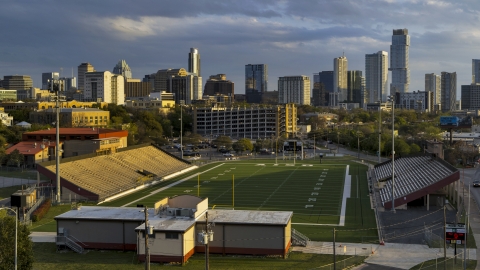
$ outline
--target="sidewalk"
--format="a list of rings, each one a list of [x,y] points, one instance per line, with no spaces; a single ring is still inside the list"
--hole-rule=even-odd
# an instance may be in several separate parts
[[[31,232],[30,236],[32,240],[32,242],[36,243],[37,242],[41,243],[42,242],[46,242],[55,243],[55,240],[56,232]]]
[[[401,244],[393,243],[387,243],[384,245],[362,244],[356,243],[336,243],[336,254],[341,255],[369,255],[371,256],[364,261],[367,263],[384,266],[393,267],[401,269],[409,269],[416,265],[428,260],[438,258],[443,256],[443,249],[435,248],[430,248],[426,245]],[[333,242],[317,242],[311,241],[308,247],[293,247],[293,251],[296,251],[305,253],[328,254],[333,254]],[[470,259],[476,260],[476,249],[470,249],[469,252]],[[447,249],[447,256],[454,256],[454,249]]]

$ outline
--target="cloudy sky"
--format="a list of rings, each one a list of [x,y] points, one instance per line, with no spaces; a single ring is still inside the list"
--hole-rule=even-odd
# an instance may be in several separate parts
[[[161,69],[187,67],[189,48],[196,47],[200,50],[204,83],[210,74],[226,73],[228,79],[235,82],[236,93],[244,93],[244,64],[269,64],[269,90],[276,90],[278,77],[290,75],[308,75],[325,70],[333,70],[333,58],[340,56],[345,52],[350,70],[364,70],[364,55],[382,50],[389,51],[392,29],[407,28],[411,37],[410,56],[411,83],[410,90],[424,90],[424,73],[457,72],[459,93],[460,85],[471,83],[471,59],[480,58],[478,50],[480,42],[480,1],[474,0],[259,0],[169,0],[135,1],[92,0],[74,1],[2,1],[0,12],[0,76],[18,74],[32,75],[35,87],[41,87],[41,73],[59,71],[63,68],[62,76],[76,75],[78,64],[89,61],[97,70],[111,70],[120,59],[126,59],[136,79]]]

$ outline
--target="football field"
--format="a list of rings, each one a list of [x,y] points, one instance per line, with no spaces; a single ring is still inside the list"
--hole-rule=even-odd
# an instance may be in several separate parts
[[[334,165],[306,164],[298,163],[294,164],[252,163],[229,162],[221,163],[209,170],[202,171],[201,167],[198,175],[144,199],[127,206],[134,206],[140,203],[150,205],[162,198],[185,194],[198,195],[202,197],[208,197],[210,208],[276,211],[294,211],[293,223],[338,224],[341,212],[347,164]]]

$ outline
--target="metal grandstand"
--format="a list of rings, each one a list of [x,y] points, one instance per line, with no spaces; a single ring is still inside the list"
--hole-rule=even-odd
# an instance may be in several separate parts
[[[421,154],[402,157],[395,159],[395,185],[394,189],[395,195],[394,197],[396,206],[400,206],[435,192],[460,179],[460,174],[458,170],[443,160],[431,154]],[[384,208],[388,209],[392,207],[392,165],[391,160],[375,165],[372,173],[373,179],[377,185],[379,193],[380,201]]]
[[[62,159],[60,166],[60,170],[62,193],[62,198],[65,199],[68,194],[72,194],[76,197],[92,201],[100,202],[131,193],[148,185],[183,173],[196,168],[186,161],[172,155],[164,151],[155,145],[147,144],[120,149],[115,153],[104,155],[91,154]],[[54,162],[45,162],[37,165],[37,171],[42,174],[53,180],[55,179],[56,166]],[[139,179],[145,180],[147,174],[149,177],[148,181],[139,181]]]

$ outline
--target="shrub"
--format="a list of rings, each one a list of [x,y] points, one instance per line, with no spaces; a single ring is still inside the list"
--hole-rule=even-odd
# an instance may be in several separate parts
[[[33,222],[39,221],[43,216],[47,213],[51,206],[51,199],[46,199],[32,214],[31,218]]]

